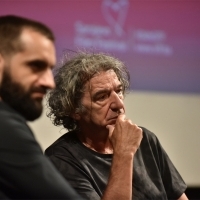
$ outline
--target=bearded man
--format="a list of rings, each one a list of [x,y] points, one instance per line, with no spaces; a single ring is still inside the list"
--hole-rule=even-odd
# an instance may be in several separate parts
[[[14,16],[0,16],[0,73],[2,76],[2,80],[0,88],[0,199],[77,199],[81,199],[54,167],[44,155],[39,145],[36,141],[32,132],[25,121],[32,121],[38,118],[42,112],[42,100],[48,89],[53,89],[55,85],[52,73],[52,69],[56,61],[55,55],[54,36],[50,29],[44,25],[38,22],[20,17]]]

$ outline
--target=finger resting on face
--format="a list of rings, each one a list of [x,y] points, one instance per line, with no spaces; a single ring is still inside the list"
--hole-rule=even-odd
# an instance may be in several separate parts
[[[126,117],[125,114],[121,113],[120,113],[118,117],[119,120],[123,120],[124,121]]]
[[[125,114],[125,108],[123,108],[119,110],[119,114]]]

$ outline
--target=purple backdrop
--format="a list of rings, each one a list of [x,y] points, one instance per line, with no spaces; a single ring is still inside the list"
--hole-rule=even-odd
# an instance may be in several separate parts
[[[54,1],[52,0],[42,0],[38,1],[26,0],[0,0],[0,15],[9,14],[15,14],[42,21],[52,28],[56,36],[56,44],[58,61],[62,56],[63,52],[68,49],[76,51],[78,49],[89,49],[93,51],[104,51],[118,57],[126,63],[131,73],[131,89],[138,90],[143,90],[173,92],[200,93],[200,1],[193,1],[189,0],[181,1],[171,1],[167,0],[157,1],[135,0],[61,0]]]

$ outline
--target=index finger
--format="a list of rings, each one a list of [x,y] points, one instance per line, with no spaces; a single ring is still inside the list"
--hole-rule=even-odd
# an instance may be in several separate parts
[[[118,120],[125,120],[126,116],[125,113],[120,113],[118,117]]]

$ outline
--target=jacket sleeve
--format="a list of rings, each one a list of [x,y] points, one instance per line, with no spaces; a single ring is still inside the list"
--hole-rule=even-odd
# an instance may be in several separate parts
[[[4,194],[10,198],[27,199],[81,199],[55,168],[48,159],[48,158],[44,156],[40,147],[34,137],[31,131],[24,120],[16,115],[1,117],[0,128],[0,181],[1,189]]]

